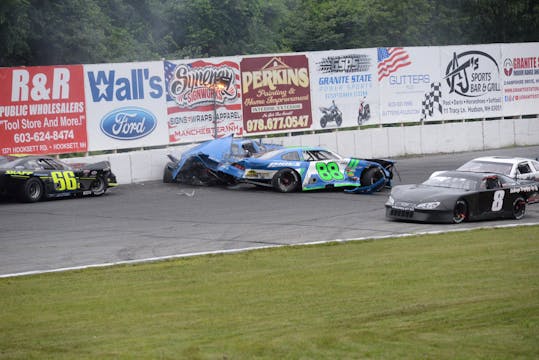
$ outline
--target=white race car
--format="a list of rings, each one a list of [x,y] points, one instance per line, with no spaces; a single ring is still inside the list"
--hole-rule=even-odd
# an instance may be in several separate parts
[[[484,172],[503,174],[512,178],[521,179],[539,180],[539,161],[534,159],[515,157],[489,156],[487,157],[480,157],[469,161],[457,169],[459,171]]]

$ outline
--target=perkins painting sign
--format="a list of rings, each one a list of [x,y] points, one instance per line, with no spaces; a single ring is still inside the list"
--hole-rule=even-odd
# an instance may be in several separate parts
[[[255,134],[281,132],[286,132],[310,128],[312,124],[309,69],[306,55],[283,55],[281,56],[244,58],[241,62],[241,66],[244,130],[248,134]]]

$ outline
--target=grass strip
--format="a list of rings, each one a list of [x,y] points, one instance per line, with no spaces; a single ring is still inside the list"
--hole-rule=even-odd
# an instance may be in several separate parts
[[[380,359],[384,358],[415,359],[506,359],[511,358],[534,359],[539,357],[539,225],[379,240],[269,249],[235,254],[193,257],[148,264],[131,265],[0,279],[0,359],[139,359]]]

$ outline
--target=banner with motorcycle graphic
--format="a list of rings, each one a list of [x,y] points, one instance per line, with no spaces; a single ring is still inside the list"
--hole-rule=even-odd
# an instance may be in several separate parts
[[[417,122],[429,120],[440,120],[443,116],[439,105],[441,84],[439,78],[440,71],[439,48],[435,47],[395,47],[393,48],[377,48],[377,78],[380,88],[380,110],[382,123],[396,123]]]
[[[315,52],[308,53],[310,69],[312,104],[313,124],[311,129],[350,127],[367,124],[379,124],[379,89],[375,71],[376,57],[376,49],[358,49],[352,50]]]
[[[450,46],[440,47],[441,65],[441,89],[442,93],[440,97],[444,115],[443,119],[449,120],[456,119],[467,119],[497,117],[502,116],[502,101],[500,55],[500,45],[493,44],[491,45]]]
[[[72,65],[70,66],[48,66],[5,68],[0,68],[0,155],[21,154],[54,154],[78,152],[85,152],[87,148],[86,119],[86,106],[84,97],[83,76],[83,65]]]
[[[167,90],[166,99],[169,143],[191,142],[207,140],[231,134],[242,136],[243,132],[239,58],[218,58],[190,60],[164,61],[164,70]]]
[[[163,145],[168,143],[166,121],[165,86],[163,76],[162,62],[124,63],[84,65],[84,74],[88,122],[87,126],[89,151],[104,150],[109,150]]]
[[[503,115],[507,116],[537,114],[539,113],[539,47],[538,43],[525,43],[521,44],[502,44],[501,49],[503,89]]]
[[[294,55],[281,55],[258,57],[249,57],[241,59],[241,84],[243,100],[243,125],[246,135],[298,131],[310,129],[312,124],[309,68],[306,54]]]

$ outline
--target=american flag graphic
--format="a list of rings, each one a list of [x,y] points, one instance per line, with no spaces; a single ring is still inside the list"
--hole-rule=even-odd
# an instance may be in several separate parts
[[[411,64],[410,58],[408,54],[404,49],[399,47],[400,48],[378,48],[378,80],[381,81],[385,77],[396,71],[400,68],[407,66]]]

